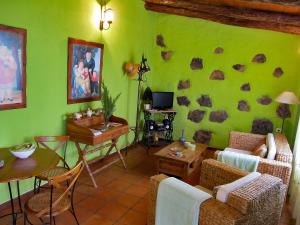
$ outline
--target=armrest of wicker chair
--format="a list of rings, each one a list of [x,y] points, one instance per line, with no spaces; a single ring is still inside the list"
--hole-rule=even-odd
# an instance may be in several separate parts
[[[233,208],[245,215],[253,215],[247,220],[252,221],[248,224],[264,224],[265,221],[268,221],[268,224],[276,224],[280,219],[280,217],[285,198],[286,187],[279,178],[267,174],[263,174],[262,176],[237,190],[230,193],[227,204]]]
[[[282,134],[276,134],[275,137],[276,149],[276,153],[275,160],[292,164],[293,155],[286,137]]]
[[[291,164],[274,160],[270,160],[262,158],[261,158],[258,165],[257,171],[263,174],[265,173],[268,174],[281,178],[284,184],[289,185],[290,178],[291,174],[292,168]]]
[[[156,201],[158,188],[159,184],[162,180],[167,178],[169,176],[167,176],[163,174],[159,174],[159,175],[152,176],[150,179],[150,182],[148,196],[148,210],[147,221],[147,225],[155,225],[155,219]]]
[[[239,169],[225,164],[213,159],[207,159],[202,162],[200,176],[200,185],[212,191],[214,187],[217,186],[232,182],[248,174],[248,172],[243,171]]]

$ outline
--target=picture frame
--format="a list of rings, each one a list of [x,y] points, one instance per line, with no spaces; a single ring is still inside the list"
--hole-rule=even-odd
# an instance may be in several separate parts
[[[5,25],[0,24],[0,110],[5,110],[21,108],[26,108],[26,51],[27,33],[26,29],[21,28],[17,28]]]
[[[102,78],[103,56],[104,45],[100,43],[90,42],[72,38],[68,38],[68,70],[67,93],[67,103],[70,104],[93,101],[101,99],[101,84]]]

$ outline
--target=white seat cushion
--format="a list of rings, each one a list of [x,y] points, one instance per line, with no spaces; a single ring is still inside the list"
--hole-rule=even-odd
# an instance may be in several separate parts
[[[230,147],[226,148],[225,147],[224,151],[227,151],[239,153],[250,155],[252,155],[252,152],[251,151],[243,150],[232,148],[228,148]]]
[[[224,203],[226,203],[227,202],[229,193],[234,191],[245,185],[258,178],[258,177],[262,175],[258,172],[253,172],[231,183],[219,186],[216,197],[216,199]]]
[[[266,142],[268,149],[267,159],[274,160],[276,155],[276,145],[275,141],[274,136],[272,133],[268,133],[267,137]]]

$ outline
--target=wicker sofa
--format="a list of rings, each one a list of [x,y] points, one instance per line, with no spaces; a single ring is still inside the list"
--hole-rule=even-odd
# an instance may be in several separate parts
[[[285,184],[289,184],[292,168],[292,160],[293,156],[290,147],[286,138],[283,134],[275,134],[276,151],[275,160],[271,160],[263,158],[260,158],[260,161],[258,165],[257,171],[263,174],[264,173],[272,175],[281,178]],[[251,151],[261,144],[266,143],[266,136],[257,134],[239,132],[235,131],[231,131],[229,139],[229,145],[228,147],[242,150]],[[217,151],[214,158],[217,159]]]
[[[264,173],[262,176],[248,184],[230,193],[227,203],[223,203],[215,199],[214,197],[202,203],[200,208],[199,225],[268,225],[278,225],[279,223],[287,186],[278,178]],[[248,173],[211,159],[207,159],[202,162],[200,181],[201,186],[195,186],[198,188],[213,193],[214,187],[224,184],[232,182],[246,175]],[[148,209],[148,214],[147,225],[155,225],[155,210],[157,193],[159,182],[168,177],[165,175],[162,174],[151,177],[150,182]]]

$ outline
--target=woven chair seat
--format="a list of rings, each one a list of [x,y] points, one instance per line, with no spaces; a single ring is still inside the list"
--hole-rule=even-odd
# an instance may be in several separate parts
[[[25,205],[25,208],[28,212],[28,210],[34,213],[37,213],[47,208],[49,209],[49,214],[50,212],[50,192],[43,192],[35,195],[27,201]],[[64,211],[68,210],[71,206],[71,202],[69,198],[68,197],[64,197],[59,203],[59,204],[52,208],[52,215],[54,216],[63,212]],[[62,193],[60,192],[53,192],[53,197],[52,195],[53,201],[53,202],[60,197]],[[48,214],[44,216],[48,216]]]
[[[63,174],[67,172],[68,170],[68,169],[63,167],[57,166],[42,173],[38,176],[36,177],[39,179],[43,180],[47,180],[47,178]]]

